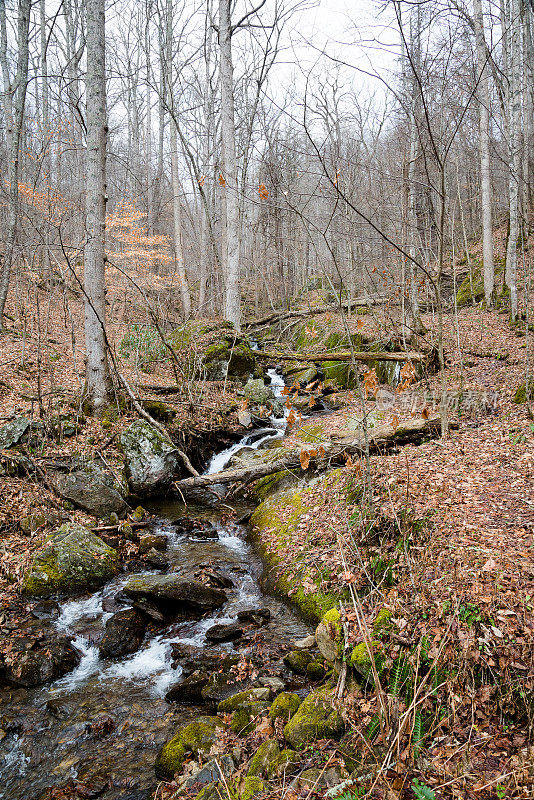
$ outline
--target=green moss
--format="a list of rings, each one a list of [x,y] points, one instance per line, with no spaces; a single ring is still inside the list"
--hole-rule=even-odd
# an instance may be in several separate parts
[[[357,376],[354,368],[352,364],[348,362],[329,361],[325,361],[320,363],[320,367],[325,377],[325,381],[333,382],[339,389],[354,389],[357,385]]]
[[[287,472],[283,470],[266,476],[258,480],[255,485],[253,493],[255,498],[260,502],[264,500],[269,496],[275,493],[276,489],[280,488],[280,484],[284,481],[287,476]]]
[[[301,702],[300,698],[296,693],[286,692],[281,692],[275,699],[271,705],[269,715],[272,720],[279,718],[283,719],[287,723],[291,717],[295,714],[299,707]]]
[[[187,755],[192,754],[196,756],[207,757],[216,739],[218,728],[223,727],[223,723],[217,717],[200,717],[199,719],[181,728],[170,741],[161,748],[156,759],[155,768],[157,777],[163,780],[172,780],[175,774],[181,770]]]
[[[350,658],[350,664],[354,670],[367,680],[372,681],[372,664],[367,645],[365,642],[361,642],[353,648]],[[378,640],[371,643],[371,649],[374,659],[377,672],[379,677],[383,671],[385,658],[381,648],[381,644]]]
[[[230,713],[241,707],[250,705],[258,701],[258,694],[260,690],[255,689],[251,689],[240,692],[225,699],[218,704],[218,711],[224,713]],[[268,690],[265,688],[265,695],[260,694],[260,697],[268,696],[267,694]]]
[[[334,707],[330,687],[324,687],[310,693],[301,704],[295,715],[286,725],[284,729],[284,735],[287,741],[296,749],[300,749],[316,739],[331,738],[339,738],[344,730],[344,724],[341,715]]]
[[[325,677],[326,671],[323,663],[319,660],[314,660],[307,665],[306,671],[309,678],[313,681],[321,681]]]
[[[273,777],[276,773],[280,757],[280,748],[277,742],[273,740],[268,740],[262,743],[252,758],[247,772],[247,776],[252,777],[252,776],[265,778],[269,779]]]
[[[392,612],[388,609],[382,608],[377,614],[373,623],[373,630],[376,635],[378,635],[385,632],[391,628],[391,624]]]
[[[527,400],[527,385],[525,381],[518,387],[512,399],[514,403],[519,404],[524,404]],[[530,400],[534,399],[534,379],[529,379],[529,390]]]
[[[254,776],[250,776],[245,778],[239,790],[239,800],[251,800],[258,795],[266,792],[268,787],[259,777]]]
[[[142,406],[154,419],[165,422],[171,422],[176,415],[177,411],[161,401],[143,401]]]
[[[237,736],[246,736],[253,731],[255,726],[254,722],[251,722],[251,714],[246,708],[239,708],[233,714],[231,725],[231,729]]]
[[[328,436],[325,431],[325,422],[311,422],[303,425],[296,431],[295,435],[297,440],[302,442],[315,444],[317,445],[327,440]]]
[[[283,661],[285,665],[295,673],[303,676],[307,674],[307,667],[314,659],[308,651],[294,650],[284,656]]]

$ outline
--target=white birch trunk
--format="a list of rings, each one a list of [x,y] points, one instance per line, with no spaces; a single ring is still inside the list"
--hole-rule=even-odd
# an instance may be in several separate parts
[[[477,61],[477,75],[478,83],[477,92],[479,104],[479,147],[482,227],[484,290],[486,307],[491,308],[493,301],[495,276],[493,250],[493,235],[491,185],[489,95],[489,77],[486,63],[487,55],[482,7],[482,0],[473,0],[473,5]]]
[[[521,78],[520,74],[521,58],[521,31],[520,0],[510,0],[509,7],[509,54],[510,76],[509,107],[510,153],[509,204],[509,233],[506,257],[506,282],[510,290],[511,308],[511,316],[514,321],[517,316],[517,245],[519,234],[519,182],[521,167]]]
[[[87,26],[86,42],[87,47],[86,102],[87,141],[86,154],[86,241],[84,253],[85,323],[86,357],[86,399],[89,406],[97,412],[109,401],[110,383],[106,347],[105,320],[105,228],[106,206],[106,153],[107,131],[105,67],[105,0],[86,0]]]
[[[225,185],[225,210],[226,234],[222,260],[224,284],[224,318],[233,323],[240,330],[241,314],[240,281],[240,251],[239,206],[237,188],[237,167],[234,110],[234,93],[231,39],[230,0],[219,0],[220,85],[221,89],[221,118],[222,150]]]
[[[3,80],[3,106],[8,166],[7,173],[8,193],[7,228],[3,260],[0,264],[0,330],[3,326],[4,311],[8,293],[15,248],[19,211],[19,153],[24,115],[28,78],[29,38],[29,25],[31,0],[19,0],[17,16],[17,64],[15,76],[11,79],[9,69],[6,11],[5,0],[0,0],[0,64]]]

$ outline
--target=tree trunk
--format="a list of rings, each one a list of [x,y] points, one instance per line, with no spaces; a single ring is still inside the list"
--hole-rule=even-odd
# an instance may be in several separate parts
[[[484,25],[481,0],[473,0],[474,22],[476,43],[479,113],[479,147],[480,169],[481,204],[483,252],[484,289],[486,307],[490,308],[493,303],[495,272],[494,268],[492,214],[490,158],[489,79],[486,62],[487,58],[487,50],[484,31]]]
[[[4,311],[8,293],[15,248],[19,209],[19,153],[25,107],[25,103],[28,77],[29,39],[29,27],[31,0],[19,0],[17,20],[17,64],[14,79],[10,78],[9,67],[6,10],[5,0],[0,0],[0,64],[3,80],[3,108],[5,124],[8,168],[7,169],[8,197],[7,228],[3,263],[1,263],[0,280],[0,330],[3,326]]]
[[[237,188],[237,169],[234,106],[234,93],[231,36],[230,0],[219,0],[220,85],[221,91],[221,118],[222,152],[224,177],[226,238],[222,260],[224,285],[224,318],[233,323],[239,331],[241,322],[239,206]]]
[[[105,246],[106,196],[106,150],[107,132],[105,66],[105,0],[87,0],[86,6],[87,20],[87,36],[86,114],[87,134],[86,161],[86,240],[84,254],[85,320],[86,357],[86,399],[90,407],[97,412],[109,401],[110,383],[106,346],[105,319]]]

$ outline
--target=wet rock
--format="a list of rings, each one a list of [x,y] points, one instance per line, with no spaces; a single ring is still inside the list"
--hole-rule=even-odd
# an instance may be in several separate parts
[[[130,578],[123,590],[126,595],[137,601],[142,597],[155,603],[158,608],[165,613],[173,613],[182,611],[203,612],[222,606],[227,599],[226,593],[221,590],[208,587],[197,581],[188,579],[172,573],[168,575],[153,575]]]
[[[134,609],[125,609],[114,614],[106,623],[104,635],[100,643],[99,650],[100,654],[103,658],[114,659],[133,653],[138,649],[143,640],[146,628],[146,617]]]
[[[168,440],[155,428],[144,420],[137,420],[128,427],[120,436],[120,445],[125,458],[125,470],[130,490],[140,496],[148,496],[163,491],[169,487],[179,462],[179,456],[172,443]]]
[[[308,769],[302,772],[298,781],[298,786],[302,788],[306,788],[313,792],[330,788],[338,785],[343,780],[343,772],[339,766],[334,766],[327,769],[315,768]]]
[[[227,672],[238,663],[239,657],[234,654],[230,654],[226,652],[213,652],[204,648],[200,648],[197,652],[186,659],[182,664],[184,674],[189,674],[198,669],[202,669],[206,671],[210,674],[213,672]]]
[[[199,717],[196,721],[180,728],[173,738],[162,747],[158,754],[155,765],[156,777],[161,780],[172,780],[175,774],[180,772],[187,757],[191,754],[196,757],[206,758],[215,742],[219,733],[224,726],[221,720],[216,717]]]
[[[52,600],[44,600],[37,603],[32,607],[31,613],[34,618],[41,620],[53,620],[58,618],[60,612],[60,608],[58,603]]]
[[[46,706],[47,711],[53,716],[58,719],[67,719],[71,716],[73,711],[72,707],[60,699],[58,698],[52,698],[47,701]]]
[[[252,688],[239,692],[228,697],[218,704],[218,712],[230,713],[242,707],[248,706],[252,703],[269,700],[270,694],[270,690],[266,687],[260,688]]]
[[[230,588],[235,584],[228,576],[223,574],[219,568],[210,566],[206,567],[203,566],[194,572],[194,578],[212,587],[219,588]]]
[[[171,687],[165,696],[165,698],[168,702],[173,701],[185,703],[198,703],[202,701],[202,690],[207,684],[209,680],[209,674],[205,671],[201,670],[197,670],[193,672],[181,682]]]
[[[239,621],[246,624],[252,624],[258,626],[258,627],[266,624],[270,620],[271,614],[270,610],[265,607],[256,607],[258,608],[246,609],[238,612],[237,616]]]
[[[79,663],[81,659],[81,654],[72,644],[68,638],[54,633],[42,636],[39,640],[29,641],[25,649],[12,651],[4,656],[4,677],[9,683],[26,688],[38,686],[56,679],[73,670]],[[24,641],[20,641],[17,646],[24,647]]]
[[[110,474],[101,470],[94,462],[90,462],[81,469],[66,473],[60,472],[49,472],[49,479],[54,489],[62,498],[71,502],[88,513],[101,519],[107,519],[113,513],[122,518],[128,514],[129,507],[119,490],[118,484]]]
[[[203,652],[203,648],[193,645],[186,644],[182,642],[174,642],[170,644],[173,660],[188,659],[193,659],[200,656]]]
[[[147,553],[153,549],[160,551],[163,551],[167,548],[168,540],[167,536],[160,534],[147,534],[143,534],[139,540],[139,553]]]
[[[151,602],[145,598],[140,598],[133,603],[133,608],[149,617],[154,622],[160,624],[164,623],[166,619],[165,615],[159,610],[155,603]]]
[[[344,724],[341,715],[334,707],[331,692],[326,686],[309,694],[301,704],[295,714],[286,725],[284,729],[284,735],[286,739],[294,748],[299,749],[317,739],[332,738],[339,738],[344,730]]]
[[[275,676],[267,676],[263,677],[259,677],[255,682],[255,685],[268,687],[271,691],[275,693],[282,692],[285,687],[284,681],[279,678]]]
[[[315,636],[312,634],[299,640],[293,641],[292,645],[295,649],[302,650],[306,650],[310,649],[314,647],[316,643]]]
[[[122,572],[137,573],[144,572],[146,569],[146,564],[142,559],[138,558],[134,558],[129,560],[123,564]]]
[[[97,738],[103,738],[110,734],[116,727],[116,722],[109,714],[101,714],[91,721],[87,726],[87,732]]]
[[[155,569],[159,569],[164,570],[169,568],[169,562],[162,553],[152,548],[146,555],[146,559],[149,565]]]
[[[23,579],[22,592],[29,596],[47,596],[58,593],[70,594],[98,588],[118,572],[117,552],[107,545],[97,536],[82,526],[74,523],[68,523],[60,527],[57,532],[48,537],[43,547],[34,553],[30,566]]]
[[[194,541],[203,540],[210,541],[214,541],[219,538],[218,533],[215,527],[208,524],[203,526],[198,526],[191,529],[188,534],[190,540]]]
[[[30,426],[30,420],[22,416],[20,416],[0,427],[0,450],[6,449],[14,445],[18,444]]]
[[[290,651],[283,659],[284,664],[290,669],[297,674],[303,676],[307,676],[307,666],[314,660],[311,654],[306,651]]]
[[[247,688],[247,681],[237,681],[235,674],[229,673],[216,673],[211,675],[208,683],[202,690],[202,699],[206,702],[216,707],[220,702],[239,691]]]
[[[208,641],[217,643],[234,640],[240,638],[243,634],[243,627],[238,621],[226,624],[217,624],[208,629],[205,635]]]

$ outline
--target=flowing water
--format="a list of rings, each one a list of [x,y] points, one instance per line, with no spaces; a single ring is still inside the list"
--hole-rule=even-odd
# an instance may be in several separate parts
[[[189,577],[206,566],[215,567],[234,584],[227,592],[229,601],[220,609],[201,620],[181,621],[150,632],[137,652],[118,661],[102,661],[97,647],[107,619],[117,607],[114,598],[132,574],[120,574],[99,592],[63,602],[54,626],[71,636],[82,657],[78,668],[54,683],[34,689],[5,689],[0,692],[0,797],[4,800],[35,800],[46,795],[46,788],[63,785],[71,777],[92,787],[103,786],[102,800],[147,800],[157,784],[152,767],[159,747],[183,724],[208,710],[166,702],[167,688],[181,679],[182,667],[171,659],[172,643],[207,648],[205,633],[213,624],[237,620],[238,611],[258,606],[270,608],[270,621],[261,631],[265,647],[277,653],[291,641],[309,634],[309,627],[281,601],[262,593],[259,583],[262,567],[260,559],[246,539],[246,529],[223,515],[220,505],[207,508],[168,502],[151,508],[160,518],[153,531],[168,536],[167,558],[171,569]],[[246,435],[241,442],[212,457],[206,471],[213,474],[224,468],[232,456],[244,447],[255,449],[284,434],[285,419],[271,419],[272,428]],[[172,522],[185,516],[211,521],[218,538],[197,540]],[[240,642],[210,647],[211,652],[237,652]],[[279,397],[283,389],[283,379],[271,369],[272,386]]]

